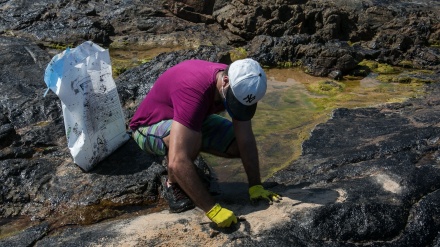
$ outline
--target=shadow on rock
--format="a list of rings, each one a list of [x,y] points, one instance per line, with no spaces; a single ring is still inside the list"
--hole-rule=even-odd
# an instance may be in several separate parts
[[[102,175],[125,175],[134,174],[142,171],[147,169],[155,162],[160,164],[162,162],[162,158],[149,155],[141,150],[133,139],[129,139],[128,141],[113,153],[100,163],[92,170],[88,173],[92,173]]]

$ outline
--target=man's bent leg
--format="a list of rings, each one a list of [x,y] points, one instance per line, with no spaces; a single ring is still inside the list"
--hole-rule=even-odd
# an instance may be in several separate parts
[[[204,186],[196,171],[193,163],[199,153],[202,141],[202,137],[201,133],[190,129],[178,122],[174,121],[171,128],[170,134],[168,158],[169,164],[169,173],[175,182],[176,181],[195,203],[200,208],[207,213],[214,205],[214,200]]]
[[[223,157],[230,158],[235,158],[240,157],[239,155],[238,146],[235,140],[234,129],[231,121],[218,115],[212,114],[205,119],[202,126],[202,151],[208,153]]]

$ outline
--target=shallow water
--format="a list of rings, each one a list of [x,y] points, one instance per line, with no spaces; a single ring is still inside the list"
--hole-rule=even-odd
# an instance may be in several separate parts
[[[138,47],[127,47],[129,48],[122,49],[110,48],[109,51],[111,57],[112,67],[114,78],[128,69],[132,68],[144,63],[151,61],[155,57],[161,53],[174,51],[175,50],[179,50],[179,47],[175,47],[171,48],[161,47],[153,49],[141,49]]]
[[[333,91],[315,91],[323,81],[333,81],[329,79],[310,76],[296,69],[267,69],[268,83],[268,90],[265,96],[258,105],[257,112],[253,120],[253,128],[257,141],[259,152],[261,176],[263,180],[269,177],[275,172],[285,167],[300,156],[302,142],[308,138],[314,126],[329,119],[334,109],[343,107],[347,108],[366,107],[389,102],[401,102],[412,97],[417,97],[423,94],[424,88],[422,84],[409,84],[383,83],[376,80],[374,75],[366,78],[360,78],[331,83],[337,90]],[[247,182],[246,178],[240,159],[224,159],[205,154],[201,154],[214,169],[221,182]]]

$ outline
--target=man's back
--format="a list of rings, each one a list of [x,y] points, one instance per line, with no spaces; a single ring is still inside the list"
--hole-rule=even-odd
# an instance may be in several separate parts
[[[134,130],[141,126],[151,125],[166,119],[172,119],[193,130],[200,131],[203,120],[210,114],[224,110],[223,105],[221,104],[216,105],[214,100],[217,72],[225,69],[228,65],[200,60],[187,60],[172,67],[166,71],[158,78],[153,87],[140,105],[133,118],[130,124],[130,128]]]

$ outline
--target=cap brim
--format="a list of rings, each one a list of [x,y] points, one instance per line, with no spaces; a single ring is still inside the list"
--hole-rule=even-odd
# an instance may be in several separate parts
[[[226,109],[231,117],[232,118],[239,121],[247,121],[252,119],[256,111],[257,105],[257,103],[254,104],[250,106],[245,105],[238,101],[235,97],[230,87],[229,87],[226,93],[226,105],[227,109]]]

